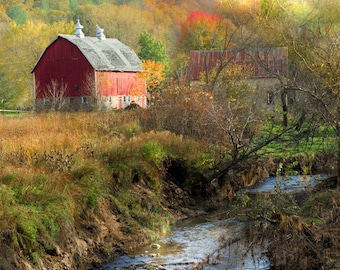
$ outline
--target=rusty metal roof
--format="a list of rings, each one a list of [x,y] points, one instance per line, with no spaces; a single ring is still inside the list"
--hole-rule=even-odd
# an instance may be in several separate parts
[[[200,74],[206,70],[210,71],[220,63],[225,63],[227,69],[229,64],[234,64],[248,66],[250,73],[250,77],[256,78],[265,77],[272,77],[276,75],[288,76],[288,48],[284,47],[279,47],[275,48],[262,48],[243,50],[196,50],[190,51],[189,72],[189,80],[199,80]]]

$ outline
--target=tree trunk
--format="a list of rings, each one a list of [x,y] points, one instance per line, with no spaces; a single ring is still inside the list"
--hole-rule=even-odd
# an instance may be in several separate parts
[[[340,123],[336,123],[336,128],[337,144],[337,187],[340,187]]]
[[[288,125],[288,114],[287,97],[287,92],[285,88],[284,88],[281,93],[281,100],[283,115],[283,127],[287,127]]]

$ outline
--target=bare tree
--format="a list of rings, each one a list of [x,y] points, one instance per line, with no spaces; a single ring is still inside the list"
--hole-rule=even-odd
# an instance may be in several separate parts
[[[317,1],[311,10],[303,17],[295,17],[287,15],[284,21],[277,22],[273,22],[272,28],[273,36],[279,35],[282,39],[276,41],[289,47],[290,51],[290,76],[286,91],[296,91],[297,97],[295,109],[300,115],[300,126],[308,115],[314,124],[318,122],[333,129],[337,138],[337,155],[338,159],[337,163],[338,187],[340,185],[340,84],[338,79],[340,72],[340,37],[339,33],[340,27],[340,18],[334,11],[339,10],[340,6],[338,2],[334,1],[324,1],[319,7]],[[285,7],[279,6],[285,14],[289,14]]]
[[[302,62],[304,68],[303,70],[310,80],[306,83],[296,80],[294,82],[296,89],[309,98],[309,104],[314,105],[309,109],[313,114],[317,113],[320,119],[333,128],[337,137],[338,148],[337,152],[338,160],[337,172],[338,176],[338,186],[340,186],[340,84],[338,81],[338,75],[340,72],[340,45],[338,36],[327,33],[323,34],[321,31],[317,33],[318,39],[313,41],[309,39],[307,45],[310,53],[307,55],[302,54],[300,50],[301,48],[294,46],[294,50]]]
[[[51,80],[51,81],[48,85],[47,84],[45,89],[39,87],[39,83],[37,88],[39,92],[36,95],[43,98],[43,103],[44,108],[48,108],[49,110],[58,111],[63,110],[65,107],[67,103],[67,83],[63,83],[63,82],[59,84],[57,80]]]
[[[94,76],[92,73],[88,73],[90,74],[87,74],[84,81],[83,81],[81,94],[87,98],[88,100],[87,106],[86,110],[102,110],[105,108],[105,104],[102,100],[97,86],[93,77]]]

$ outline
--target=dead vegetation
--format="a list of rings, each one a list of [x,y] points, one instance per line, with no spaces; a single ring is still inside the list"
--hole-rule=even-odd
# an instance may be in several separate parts
[[[246,233],[249,243],[270,243],[267,247],[267,255],[275,269],[319,269],[340,269],[340,195],[338,189],[325,189],[317,192],[311,193],[302,206],[299,215],[294,215],[281,212],[277,212],[271,216],[270,221],[262,219],[253,220],[250,224]]]

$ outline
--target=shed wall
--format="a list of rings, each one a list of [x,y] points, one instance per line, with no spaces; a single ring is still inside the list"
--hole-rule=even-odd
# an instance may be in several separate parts
[[[189,74],[189,80],[198,80],[201,73],[209,72],[220,63],[225,63],[226,67],[230,64],[235,64],[247,66],[247,72],[250,72],[250,76],[255,78],[264,77],[272,77],[271,71],[281,75],[286,76],[288,75],[288,49],[284,47],[280,48],[273,48],[267,49],[263,48],[256,50],[246,50],[240,51],[234,50],[198,51],[190,51]],[[267,72],[269,68],[270,72]]]

